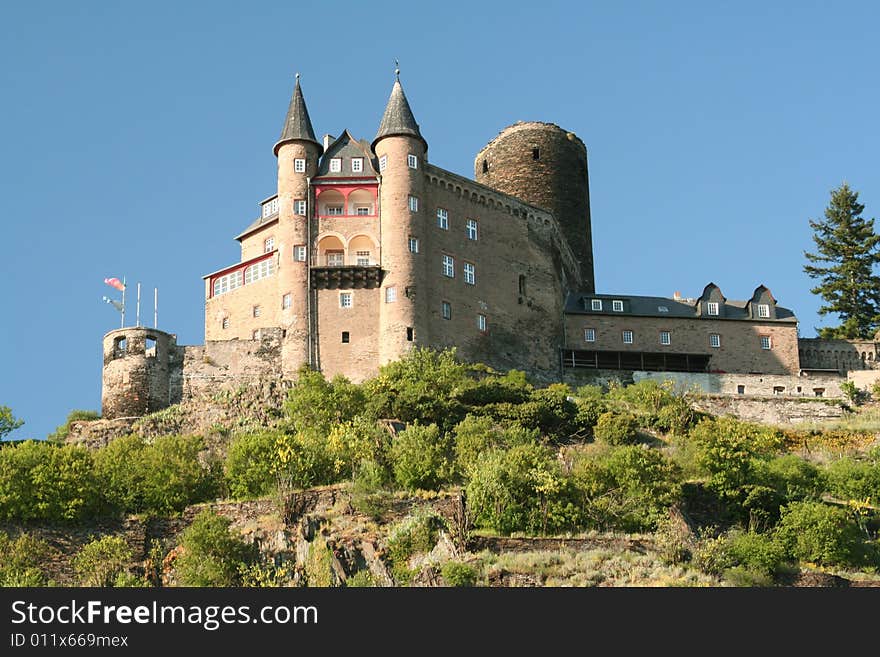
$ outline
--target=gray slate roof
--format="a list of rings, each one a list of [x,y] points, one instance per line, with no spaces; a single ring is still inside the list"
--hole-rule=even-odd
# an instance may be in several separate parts
[[[376,136],[372,143],[373,150],[378,141],[384,137],[401,135],[415,137],[421,140],[427,151],[427,143],[421,134],[399,80],[395,82]]]
[[[697,312],[697,300],[675,299],[665,297],[597,294],[570,293],[566,301],[565,314],[623,316],[664,317],[721,320],[752,320],[747,307],[748,301],[726,300],[723,311],[720,316],[700,317]],[[772,319],[764,318],[754,321],[769,322],[796,322],[797,318],[791,310],[777,305],[775,309],[776,317]],[[612,300],[624,300],[624,312],[612,311]],[[591,299],[602,299],[603,310],[598,311],[591,310]]]
[[[329,145],[319,164],[317,178],[360,178],[371,179],[377,176],[369,143],[357,139],[347,130],[343,130],[340,136]],[[364,158],[363,172],[353,172],[351,168],[351,160],[354,157]],[[334,158],[341,158],[341,171],[336,173],[330,172],[330,160]]]
[[[324,149],[316,139],[302,92],[298,77],[279,140],[273,148],[276,155],[281,144],[291,141],[298,140],[310,141],[318,145],[320,152]]]

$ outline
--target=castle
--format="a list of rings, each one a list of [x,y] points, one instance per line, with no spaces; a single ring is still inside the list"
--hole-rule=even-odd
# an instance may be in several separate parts
[[[298,77],[274,155],[277,159],[277,191],[261,202],[259,215],[236,236],[240,249],[239,261],[205,276],[205,346],[178,346],[174,334],[143,327],[121,328],[105,335],[102,407],[104,418],[139,415],[162,408],[224,381],[291,380],[302,365],[357,381],[375,375],[382,364],[400,358],[413,347],[456,347],[460,357],[502,369],[518,368],[546,380],[599,371],[665,372],[716,377],[702,387],[741,394],[756,391],[778,393],[823,395],[826,385],[796,385],[812,350],[799,346],[796,316],[777,304],[768,287],[758,286],[747,301],[730,300],[711,282],[697,300],[595,293],[586,145],[576,135],[550,123],[520,122],[506,128],[476,154],[473,181],[428,162],[428,145],[397,78],[373,142],[361,141],[347,131],[317,140]],[[829,368],[817,366],[813,376],[831,376]],[[795,378],[784,386],[771,377]]]

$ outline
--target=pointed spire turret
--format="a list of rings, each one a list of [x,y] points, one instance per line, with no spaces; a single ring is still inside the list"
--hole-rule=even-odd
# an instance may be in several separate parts
[[[279,141],[274,145],[274,152],[277,157],[279,147],[284,143],[299,140],[312,142],[319,147],[319,153],[323,151],[321,144],[317,141],[306,106],[299,81],[300,76],[297,72],[295,86]]]
[[[401,85],[399,77],[399,68],[395,69],[396,79],[376,136],[372,143],[373,150],[382,138],[392,136],[410,136],[419,139],[427,150],[427,143],[421,134]]]

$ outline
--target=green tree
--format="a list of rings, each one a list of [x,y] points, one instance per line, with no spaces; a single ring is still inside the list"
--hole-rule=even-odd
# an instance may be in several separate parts
[[[812,237],[817,249],[816,253],[804,252],[810,264],[804,266],[805,273],[820,282],[810,291],[823,297],[824,303],[818,310],[820,316],[835,312],[841,320],[841,326],[821,328],[819,335],[824,338],[870,338],[876,332],[880,318],[880,277],[874,274],[874,265],[880,262],[880,237],[874,232],[874,220],[861,217],[865,205],[858,203],[858,194],[845,183],[831,192],[831,200],[825,211],[825,220],[819,221],[810,219],[809,223],[814,232]]]
[[[240,584],[243,567],[255,561],[256,550],[230,531],[231,520],[206,509],[197,515],[190,526],[182,532],[180,544],[182,548],[182,552],[175,562],[175,569],[179,583],[183,586],[235,586]]]
[[[2,440],[5,435],[22,426],[23,421],[14,417],[10,408],[6,406],[0,406],[0,440]]]
[[[73,565],[82,586],[110,587],[125,574],[127,568],[133,557],[132,550],[121,536],[107,535],[100,538],[96,538],[88,543],[74,556]]]
[[[442,433],[435,423],[425,426],[415,423],[397,435],[392,444],[390,454],[395,480],[401,486],[407,489],[437,489],[452,477],[454,465],[451,455],[452,445],[449,436]]]

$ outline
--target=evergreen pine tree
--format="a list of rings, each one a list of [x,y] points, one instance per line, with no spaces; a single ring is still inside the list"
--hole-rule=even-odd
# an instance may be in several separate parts
[[[805,273],[820,282],[810,291],[823,297],[824,303],[818,310],[820,316],[835,312],[841,320],[841,326],[821,328],[819,335],[824,338],[872,338],[880,322],[880,278],[874,272],[874,265],[880,262],[880,237],[874,231],[874,220],[861,217],[865,205],[858,203],[858,194],[845,183],[831,192],[831,201],[825,210],[823,222],[810,219],[809,223],[814,232],[813,237],[818,253],[804,253],[810,264],[804,266]]]

